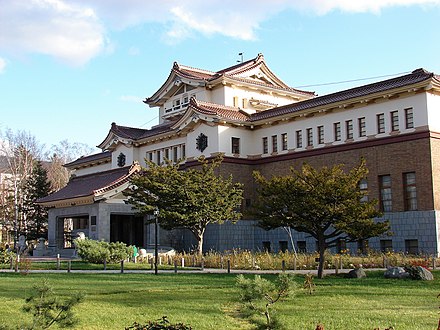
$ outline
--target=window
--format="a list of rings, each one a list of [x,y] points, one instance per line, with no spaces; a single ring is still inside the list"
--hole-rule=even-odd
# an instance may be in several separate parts
[[[156,164],[159,164],[157,165],[161,164],[162,161],[161,156],[161,152],[162,151],[158,150],[156,152]]]
[[[176,99],[174,100],[173,101],[173,110],[177,110],[180,109],[181,101],[180,99]]]
[[[391,176],[389,175],[383,175],[379,177],[380,193],[380,206],[381,210],[385,212],[388,212],[392,211],[392,202],[391,181]]]
[[[147,159],[151,162],[153,162],[153,152],[148,152],[148,156]]]
[[[239,103],[238,96],[234,96],[233,99],[233,105],[234,107],[238,107],[239,105],[238,106]]]
[[[312,128],[307,128],[306,133],[307,131],[307,146],[313,146],[313,133]]]
[[[277,140],[277,135],[273,135],[272,138],[272,152],[275,153],[278,151]]]
[[[262,244],[262,249],[265,253],[266,252],[270,253],[271,251],[271,245],[270,241],[263,241]]]
[[[324,144],[324,126],[319,126],[317,127],[318,137],[318,144]]]
[[[165,155],[164,158],[168,160],[169,160],[169,149],[168,148],[163,151],[165,151]]]
[[[334,141],[341,141],[341,123],[339,122],[337,122],[333,124],[334,126]]]
[[[240,154],[240,138],[234,137],[231,138],[232,152],[234,154]]]
[[[413,108],[408,108],[406,109],[405,110],[405,125],[406,129],[414,128],[413,113]]]
[[[181,156],[183,159],[186,158],[186,147],[184,143],[181,147]]]
[[[175,147],[173,147],[173,161],[176,163],[178,160],[178,149],[175,145]]]
[[[301,148],[303,147],[302,136],[302,132],[303,131],[299,130],[297,131],[296,132],[296,146],[297,148]]]
[[[281,133],[282,146],[282,150],[284,151],[288,149],[287,137],[287,133],[283,133],[282,135]]]
[[[367,239],[361,239],[357,241],[357,249],[358,253],[366,255],[368,251],[368,243],[369,243]]]
[[[351,120],[347,120],[346,123],[346,139],[348,140],[353,139],[353,121]]]
[[[359,188],[363,195],[360,200],[363,203],[368,201],[368,183],[366,179],[362,179],[359,184]]]
[[[346,245],[346,240],[344,239],[339,239],[337,242],[337,249],[338,253],[345,253],[347,248]]]
[[[365,117],[361,117],[363,118],[358,118],[359,133],[359,137],[363,137],[366,136],[366,122]]]
[[[242,107],[243,109],[247,108],[247,106],[248,100],[245,98],[243,98],[242,101]]]
[[[377,114],[377,132],[378,134],[385,133],[385,117],[383,113],[379,114]]]
[[[398,111],[393,111],[389,114],[391,114],[391,130],[394,131],[398,131],[399,129],[399,122]]]
[[[409,172],[411,173],[403,173],[404,195],[405,201],[404,205],[406,211],[410,211],[417,210],[417,202],[416,181],[416,177],[414,172]]]
[[[406,253],[415,255],[419,253],[418,246],[418,240],[416,239],[407,239],[409,240],[405,240],[405,251]]]
[[[263,154],[267,154],[268,152],[268,139],[267,137],[263,137],[262,139],[263,147]]]
[[[303,253],[307,252],[306,245],[306,241],[297,241],[297,248],[298,252]]]
[[[385,240],[380,240],[380,248],[381,252],[389,252],[393,251],[392,242],[392,240],[390,239],[383,239]]]
[[[288,242],[286,241],[279,241],[279,251],[283,252],[283,253],[288,251]]]

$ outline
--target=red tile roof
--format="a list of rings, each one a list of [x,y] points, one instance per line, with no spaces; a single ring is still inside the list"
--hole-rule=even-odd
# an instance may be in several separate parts
[[[220,105],[212,103],[196,100],[195,98],[191,98],[190,102],[190,106],[198,112],[209,115],[214,116],[218,116],[219,119],[222,119],[238,121],[247,121],[249,118],[249,114],[237,108],[228,106]]]
[[[38,199],[36,203],[44,203],[75,198],[90,196],[94,195],[94,192],[109,186],[112,186],[115,182],[119,182],[123,177],[128,175],[131,168],[131,166],[125,167],[97,173],[81,176],[71,178],[71,179],[65,187],[54,193],[45,197]]]
[[[292,104],[274,108],[251,115],[250,121],[256,121],[273,117],[283,115],[334,103],[341,102],[360,97],[367,97],[373,94],[406,86],[411,85],[433,78],[439,79],[440,77],[423,69],[418,69],[409,74],[394,78],[354,88],[326,95],[303,101]]]

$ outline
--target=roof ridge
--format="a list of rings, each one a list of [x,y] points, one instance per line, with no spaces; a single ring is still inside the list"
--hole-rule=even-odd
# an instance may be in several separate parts
[[[181,70],[182,69],[187,69],[191,71],[193,71],[215,75],[216,73],[216,72],[209,70],[197,68],[190,66],[185,65],[174,62],[173,67],[173,69]]]

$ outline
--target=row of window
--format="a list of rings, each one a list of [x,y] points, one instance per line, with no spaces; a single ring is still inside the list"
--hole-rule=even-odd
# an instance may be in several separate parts
[[[152,151],[147,152],[146,155],[146,159],[151,162],[155,163],[159,165],[163,163],[165,159],[170,160],[175,163],[180,159],[184,159],[186,156],[186,151],[185,144],[181,144],[181,145],[174,146],[167,148],[159,149]]]
[[[417,200],[416,177],[415,172],[410,172],[406,173],[403,173],[403,185],[404,207],[405,211],[412,211],[417,210]],[[381,211],[386,212],[391,212],[393,208],[392,205],[392,181],[390,175],[380,175],[379,178],[380,200],[380,205]]]
[[[314,132],[313,128],[306,128],[305,133],[305,141],[303,141],[303,130],[296,130],[295,132],[296,148],[310,147],[314,145]],[[405,118],[405,128],[408,129],[414,128],[413,108],[404,108]],[[354,138],[354,121],[351,119],[345,121],[345,140],[351,140]],[[358,137],[363,137],[367,136],[366,117],[357,118],[358,131]],[[342,122],[335,122],[333,125],[333,138],[334,142],[342,141]],[[385,113],[376,114],[377,134],[385,133]],[[390,114],[391,131],[399,131],[399,115],[398,111],[392,111]],[[319,144],[324,144],[324,126],[321,125],[316,128],[317,142]],[[262,149],[264,155],[269,153],[269,137],[262,137]],[[287,133],[281,133],[281,151],[288,150]],[[273,135],[271,138],[272,148],[271,152],[273,153],[278,152],[278,135]]]
[[[418,240],[416,239],[406,239],[405,242],[405,253],[417,255],[419,253]],[[394,251],[393,247],[393,243],[391,239],[380,239],[380,252],[390,252]],[[357,251],[360,253],[367,253],[368,247],[368,240],[361,240],[357,242]],[[295,248],[298,253],[307,253],[307,245],[305,240],[301,241],[297,241]],[[337,244],[336,249],[338,253],[344,253],[347,251],[346,240],[339,240]],[[278,251],[283,252],[288,251],[288,241],[278,241]],[[271,241],[262,241],[262,250],[268,252],[272,252]],[[318,249],[318,245],[316,241],[315,251],[319,250]]]

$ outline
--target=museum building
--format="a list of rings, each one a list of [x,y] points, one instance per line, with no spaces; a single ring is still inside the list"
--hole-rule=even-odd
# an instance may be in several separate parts
[[[338,249],[363,250],[367,244],[371,248],[384,251],[389,250],[440,255],[440,76],[421,69],[390,79],[322,96],[289,87],[270,70],[262,54],[255,58],[215,72],[195,68],[174,63],[170,73],[161,87],[144,102],[159,112],[160,123],[150,129],[127,127],[112,123],[107,136],[99,145],[101,153],[85,156],[65,165],[74,174],[66,187],[38,201],[41,205],[49,207],[49,253],[72,254],[72,237],[80,231],[90,238],[124,242],[144,247],[154,244],[154,227],[125,203],[123,192],[128,187],[130,178],[147,160],[162,164],[165,158],[175,162],[184,159],[184,166],[196,165],[198,156],[214,157],[220,153],[225,155],[220,171],[243,183],[244,189],[243,212],[252,206],[257,188],[251,173],[256,170],[266,176],[287,174],[292,166],[298,168],[305,162],[317,167],[344,164],[347,169],[359,164],[361,157],[366,160],[369,171],[368,177],[361,182],[361,189],[368,191],[368,198],[377,199],[384,218],[390,221],[392,235],[372,238],[367,241],[347,244],[341,240]],[[315,239],[304,233],[292,232],[292,237],[283,229],[266,231],[258,227],[254,219],[243,219],[234,224],[209,225],[204,238],[204,249],[221,251],[233,249],[268,250],[275,252],[288,249],[311,252],[316,250]],[[160,244],[178,249],[191,249],[195,242],[187,230],[159,231]]]

